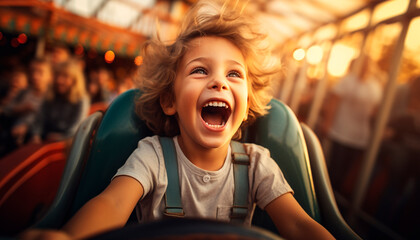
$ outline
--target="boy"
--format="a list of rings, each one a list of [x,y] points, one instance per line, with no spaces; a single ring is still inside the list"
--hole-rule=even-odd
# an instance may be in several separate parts
[[[16,120],[12,126],[11,133],[16,142],[16,146],[21,146],[25,141],[28,136],[28,131],[33,123],[36,115],[44,99],[46,93],[52,81],[53,74],[50,62],[43,58],[38,58],[31,61],[30,67],[29,86],[27,89],[22,90],[8,107],[7,111],[9,111],[12,115],[16,116]]]
[[[220,15],[206,15],[200,12],[209,6],[197,4],[190,12],[180,35],[172,45],[166,46],[157,41],[151,41],[144,48],[144,64],[141,69],[140,88],[143,94],[138,101],[137,110],[140,116],[157,135],[172,137],[176,150],[183,209],[186,217],[197,217],[230,221],[230,213],[233,202],[233,171],[230,144],[232,139],[240,137],[240,128],[266,113],[269,96],[264,90],[269,86],[269,77],[274,72],[274,68],[267,68],[266,62],[258,59],[267,55],[256,47],[262,36],[252,31],[251,26],[242,16],[237,16],[227,10]],[[162,218],[165,206],[164,196],[168,182],[162,151],[158,136],[143,138],[124,166],[120,168],[110,184],[102,193],[87,203],[63,228],[64,232],[55,233],[64,237],[80,238],[111,229],[124,226],[133,209],[138,205],[142,221]],[[267,150],[254,144],[245,144],[246,153],[250,156],[248,210],[244,223],[250,224],[255,203],[267,211],[275,223],[281,235],[289,239],[334,239],[325,229],[309,217],[294,199],[290,188],[277,165],[270,157]]]

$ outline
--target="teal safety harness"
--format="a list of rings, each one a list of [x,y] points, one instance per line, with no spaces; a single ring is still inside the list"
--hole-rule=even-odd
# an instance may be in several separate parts
[[[232,140],[231,144],[233,165],[234,171],[234,198],[230,216],[232,222],[240,223],[244,221],[248,213],[248,194],[249,190],[248,171],[248,167],[250,164],[249,156],[245,151],[243,144]],[[171,217],[183,217],[185,214],[182,207],[178,171],[178,167],[175,148],[173,140],[167,137],[160,137],[160,142],[162,147],[167,174],[168,184],[165,196],[165,206],[164,215]]]

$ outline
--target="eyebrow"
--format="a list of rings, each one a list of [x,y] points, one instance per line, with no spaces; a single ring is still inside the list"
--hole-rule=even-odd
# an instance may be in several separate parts
[[[187,66],[194,62],[208,62],[210,61],[209,58],[202,57],[198,57],[198,58],[193,59],[185,64],[185,66]],[[234,60],[228,60],[225,62],[234,63],[232,64],[237,65],[239,66],[246,70],[246,67],[242,64]]]

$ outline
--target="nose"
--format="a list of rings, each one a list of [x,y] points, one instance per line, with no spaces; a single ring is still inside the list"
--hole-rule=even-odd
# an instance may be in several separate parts
[[[228,85],[226,77],[222,76],[214,76],[210,82],[209,83],[208,87],[214,90],[220,91],[223,90],[227,90],[229,89],[229,85]]]

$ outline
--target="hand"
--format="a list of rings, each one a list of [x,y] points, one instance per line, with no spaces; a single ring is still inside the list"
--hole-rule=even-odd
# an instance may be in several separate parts
[[[35,229],[31,229],[22,233],[18,238],[24,240],[50,240],[48,239],[55,240],[68,240],[73,239],[66,232],[57,230],[47,230]]]

